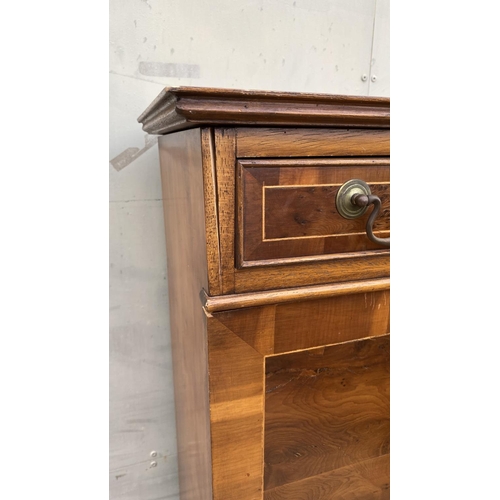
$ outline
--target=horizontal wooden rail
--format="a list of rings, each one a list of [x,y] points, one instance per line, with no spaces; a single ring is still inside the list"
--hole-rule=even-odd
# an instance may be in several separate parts
[[[387,278],[369,280],[291,288],[278,290],[214,296],[207,295],[206,291],[202,290],[200,294],[203,305],[206,311],[210,313],[214,312],[260,306],[271,304],[279,304],[300,301],[327,298],[340,295],[345,295],[363,293],[386,290],[390,289],[390,279]]]

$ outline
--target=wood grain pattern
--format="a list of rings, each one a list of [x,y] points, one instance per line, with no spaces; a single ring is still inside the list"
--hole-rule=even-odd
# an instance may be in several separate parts
[[[235,232],[235,224],[242,228],[242,184],[236,172],[235,134],[240,131],[233,129],[215,129],[213,143],[215,147],[215,178],[208,176],[212,186],[207,188],[216,191],[217,219],[216,225],[210,212],[212,208],[207,206],[207,230],[210,234],[209,241],[209,273],[211,284],[216,287],[218,275],[220,284],[219,290],[222,295],[272,289],[365,279],[383,278],[389,275],[389,253],[388,249],[372,250],[362,250],[370,245],[364,235],[358,235],[357,251],[337,254],[339,259],[348,259],[350,262],[333,262],[331,256],[336,249],[331,243],[322,241],[289,244],[289,240],[265,243],[276,246],[274,253],[259,255],[260,261],[242,261],[243,239],[241,229]],[[278,183],[299,182],[304,175],[316,177],[321,183],[324,176],[339,168],[340,161],[347,169],[365,168],[372,172],[387,168],[387,159],[374,158],[358,159],[326,159],[325,158],[296,160],[280,159],[277,164],[280,169]],[[268,162],[276,160],[257,160],[241,160],[242,165],[246,162]],[[204,157],[213,156],[214,152],[209,149],[203,153]],[[308,167],[301,173],[296,162]],[[210,148],[210,141],[204,141],[203,148]],[[209,173],[209,163],[207,159],[205,173]],[[253,212],[249,204],[246,214]],[[315,166],[306,162],[316,162],[316,168],[308,168]],[[219,261],[214,255],[218,251]],[[254,172],[262,169],[254,168]]]
[[[222,293],[235,293],[234,278],[235,233],[234,229],[235,223],[235,129],[215,129],[216,166],[219,224],[220,266],[222,277]]]
[[[137,121],[143,124],[143,130],[152,134],[163,134],[201,124],[239,125],[243,124],[272,126],[294,126],[298,125],[321,126],[389,127],[389,99],[376,97],[338,96],[333,95],[284,92],[256,91],[246,91],[242,90],[187,87],[165,88],[139,117]]]
[[[159,140],[167,243],[180,474],[181,500],[290,500],[387,499],[389,491],[389,250],[370,247],[363,234],[364,221],[342,221],[334,211],[336,188],[350,178],[363,178],[383,199],[384,211],[375,228],[380,232],[389,228],[389,100],[378,99],[183,88],[165,90],[141,117],[146,129],[164,132],[205,123],[221,126],[177,132]]]
[[[291,129],[269,128],[237,128],[237,134],[236,149],[238,158],[283,157],[308,157],[313,156],[317,157],[340,156],[388,156],[390,152],[390,135],[388,130],[327,129],[311,129],[301,128]]]
[[[205,128],[201,130],[201,145],[203,176],[205,216],[205,234],[207,251],[208,275],[208,290],[210,294],[217,295],[222,293],[222,275],[219,256],[220,248],[217,197],[217,187],[215,165],[215,141],[212,129]]]
[[[389,337],[386,336],[266,358],[265,447],[265,490],[292,483],[384,455],[389,452]]]
[[[271,304],[278,304],[326,298],[342,295],[365,293],[384,290],[389,290],[390,284],[389,278],[384,278],[373,280],[366,280],[358,282],[337,283],[322,285],[300,287],[278,290],[246,293],[212,297],[208,295],[203,290],[201,297],[203,306],[209,313],[221,311],[235,310],[260,306]]]
[[[303,187],[264,187],[264,201],[265,208],[264,221],[264,240],[268,241],[274,239],[281,240],[291,238],[296,239],[321,236],[330,236],[342,234],[365,233],[366,221],[366,216],[356,219],[345,219],[338,214],[335,203],[339,185],[322,184]],[[378,196],[381,200],[381,211],[374,224],[374,232],[386,231],[389,227],[389,185],[381,183],[368,183],[372,194]]]
[[[274,353],[281,353],[318,346],[383,335],[389,333],[390,305],[390,291],[377,291],[375,292],[340,296],[292,304],[277,305],[275,318],[276,324],[274,335]]]
[[[172,352],[174,376],[178,453],[179,481],[180,493],[183,500],[212,500],[212,478],[208,386],[208,359],[205,315],[198,301],[199,289],[208,287],[206,247],[205,240],[202,162],[199,130],[192,130],[160,138],[159,143],[167,252]]]
[[[306,296],[305,300],[297,302],[281,303],[268,302],[268,305],[212,313],[215,318],[262,355],[270,355],[347,342],[354,340],[385,335],[389,333],[390,305],[390,292],[379,287],[378,291],[355,293],[351,295],[340,295],[316,299]]]
[[[373,388],[388,390],[388,314],[388,307],[382,313],[379,306],[386,300],[385,291],[335,297],[328,300],[310,300],[293,304],[271,305],[217,313],[209,317],[208,331],[209,344],[212,438],[212,452],[214,468],[214,496],[223,499],[247,498],[257,499],[262,491],[256,478],[261,463],[263,417],[257,415],[264,410],[263,396],[264,386],[263,371],[265,362],[266,378],[265,423],[266,463],[271,475],[266,490],[304,479],[316,471],[316,475],[376,456],[379,449],[387,453],[388,417],[375,418],[369,409],[378,408],[377,392]],[[281,451],[274,451],[281,437],[294,449],[283,459]],[[340,489],[346,477],[340,473],[332,477],[333,486]],[[379,337],[352,342],[346,340],[371,335]],[[309,459],[300,447],[308,447],[312,443]],[[339,324],[344,328],[346,335],[336,335]],[[314,345],[311,349],[296,351],[303,345]],[[388,399],[383,399],[382,412],[388,408]],[[284,309],[294,306],[295,315]],[[328,438],[332,427],[338,433]],[[282,422],[289,416],[293,419],[291,423]],[[338,444],[343,444],[342,453],[338,452]],[[331,394],[338,398],[328,403]],[[305,462],[297,461],[300,456],[306,457]],[[326,422],[326,428],[321,428],[321,422]],[[321,399],[326,393],[327,403]],[[316,437],[310,436],[315,428]],[[335,428],[332,419],[338,421]]]
[[[301,262],[301,257],[330,255],[330,259],[350,258],[361,252],[381,250],[386,253],[386,249],[370,241],[366,235],[366,223],[371,209],[361,218],[349,220],[338,215],[335,199],[340,186],[349,179],[358,178],[367,182],[375,195],[382,199],[382,208],[374,227],[378,237],[388,237],[390,210],[389,195],[389,160],[373,160],[359,159],[357,163],[338,159],[323,160],[316,164],[312,161],[298,160],[283,165],[281,161],[265,160],[263,166],[259,160],[239,160],[238,167],[241,186],[238,202],[242,214],[238,221],[240,243],[239,267],[270,265],[277,259],[292,259],[288,262]]]
[[[258,352],[264,356],[269,355],[274,353],[274,341],[275,321],[276,305],[272,304],[257,308],[250,308],[236,311],[232,310],[214,314],[215,318]]]
[[[312,477],[265,491],[264,500],[390,500],[390,454],[381,456]]]
[[[210,385],[210,415],[212,443],[213,483],[213,500],[262,500],[263,490],[263,428],[264,380],[263,357],[245,342],[214,318],[209,316],[208,323]]]
[[[326,256],[327,261],[323,262],[315,256],[309,258],[303,257],[300,262],[290,264],[289,259],[277,259],[267,262],[259,260],[259,267],[246,267],[242,269],[236,269],[234,274],[235,284],[234,289],[235,293],[244,293],[259,290],[266,290],[281,289],[298,286],[314,285],[337,282],[344,282],[369,279],[384,278],[389,276],[390,266],[390,260],[389,251],[381,250],[375,255],[364,255],[360,252],[361,256],[332,262],[330,256]],[[261,267],[264,263],[267,267]]]

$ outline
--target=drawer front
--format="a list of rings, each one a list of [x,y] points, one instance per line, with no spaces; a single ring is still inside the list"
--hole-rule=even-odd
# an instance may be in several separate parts
[[[337,212],[335,200],[338,190],[343,183],[354,178],[367,182],[373,194],[381,198],[382,206],[374,227],[375,236],[384,238],[389,236],[390,203],[389,160],[364,158],[350,159],[324,159],[264,160],[238,160],[239,193],[240,200],[238,264],[240,268],[298,262],[305,257],[317,260],[346,258],[389,251],[368,240],[365,229],[370,210],[362,217],[355,219],[345,219]]]
[[[256,127],[252,129],[225,128],[205,129],[202,134],[207,248],[209,267],[209,286],[208,295],[212,296],[380,278],[389,276],[390,250],[370,242],[364,230],[371,208],[360,219],[346,220],[337,213],[335,200],[338,189],[346,181],[356,178],[366,181],[373,193],[381,197],[382,209],[374,227],[376,237],[389,237],[389,130],[287,129],[268,129]]]

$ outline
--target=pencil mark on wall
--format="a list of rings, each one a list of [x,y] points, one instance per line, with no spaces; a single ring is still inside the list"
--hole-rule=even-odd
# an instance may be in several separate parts
[[[184,64],[140,61],[139,66],[139,73],[146,76],[177,77],[196,78],[200,78],[200,66],[197,64]]]
[[[128,148],[122,152],[114,158],[110,160],[110,164],[118,171],[122,170],[124,168],[134,161],[140,156],[157,143],[159,137],[155,136],[145,135],[145,145],[141,150],[137,147],[132,147]]]

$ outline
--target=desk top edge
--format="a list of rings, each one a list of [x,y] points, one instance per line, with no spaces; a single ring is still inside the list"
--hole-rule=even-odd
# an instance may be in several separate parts
[[[384,97],[359,96],[288,92],[190,87],[166,87],[159,94],[138,118],[138,122],[143,125],[143,130],[151,134],[161,135],[198,126],[275,126],[383,128],[389,128],[390,112],[390,98]]]

